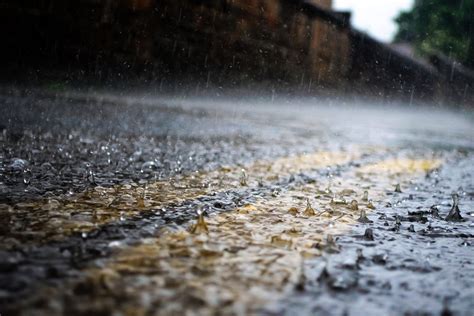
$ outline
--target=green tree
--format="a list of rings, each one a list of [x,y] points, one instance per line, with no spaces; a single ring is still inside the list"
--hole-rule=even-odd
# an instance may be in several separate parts
[[[398,32],[395,38],[395,42],[408,42],[414,45],[418,53],[424,55],[433,53],[439,51],[450,57],[455,59],[470,67],[474,67],[474,0],[416,0],[412,10],[407,12],[403,12],[395,19],[399,26]]]

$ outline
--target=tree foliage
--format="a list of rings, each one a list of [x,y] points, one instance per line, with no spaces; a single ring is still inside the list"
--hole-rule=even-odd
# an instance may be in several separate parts
[[[470,67],[474,67],[474,0],[415,0],[414,8],[410,11],[401,13],[396,20],[399,26],[399,30],[395,38],[395,42],[407,42],[412,43],[420,54],[430,54],[436,52],[441,52],[450,57],[457,60]]]

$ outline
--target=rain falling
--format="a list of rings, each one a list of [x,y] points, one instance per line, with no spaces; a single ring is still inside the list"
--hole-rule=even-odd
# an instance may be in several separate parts
[[[332,0],[131,0],[23,1],[5,0],[0,5],[0,16],[3,22],[0,85],[0,316],[26,315],[473,315],[474,305],[474,0],[393,0],[382,9],[379,1]]]

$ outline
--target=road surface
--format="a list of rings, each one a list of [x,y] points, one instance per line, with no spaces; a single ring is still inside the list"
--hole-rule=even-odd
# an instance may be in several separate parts
[[[286,315],[449,315],[470,315],[474,309],[474,115],[468,111],[456,111],[429,106],[415,106],[324,99],[269,97],[165,97],[142,92],[17,90],[1,89],[0,156],[0,315]]]

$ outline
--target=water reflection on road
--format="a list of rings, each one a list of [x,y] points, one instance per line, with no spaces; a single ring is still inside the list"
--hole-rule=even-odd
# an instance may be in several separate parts
[[[2,151],[0,158],[0,311],[42,314],[203,314],[366,314],[439,313],[446,310],[467,316],[473,307],[471,281],[474,276],[472,244],[474,225],[474,126],[472,114],[425,106],[418,108],[311,99],[252,99],[166,98],[149,95],[71,92],[53,96],[45,93],[15,94],[3,91],[1,98],[4,115],[0,120]],[[458,195],[462,222],[446,221],[454,193]],[[204,215],[202,224],[195,229],[197,213]]]

